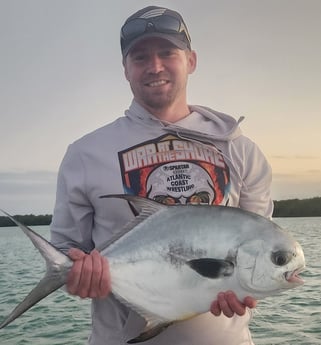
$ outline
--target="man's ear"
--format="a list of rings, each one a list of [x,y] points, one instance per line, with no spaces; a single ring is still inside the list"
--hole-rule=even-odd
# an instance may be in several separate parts
[[[129,81],[128,70],[127,71],[126,57],[123,57],[122,62],[124,70],[124,74],[127,81]]]
[[[189,74],[191,74],[195,71],[197,64],[197,55],[195,51],[194,50],[187,52],[188,56],[189,72]]]

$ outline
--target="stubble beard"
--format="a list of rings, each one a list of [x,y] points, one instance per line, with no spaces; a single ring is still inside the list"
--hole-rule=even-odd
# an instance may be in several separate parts
[[[172,105],[175,99],[175,97],[172,93],[168,93],[165,95],[154,96],[146,95],[148,96],[142,98],[142,101],[151,109],[157,110],[157,111],[165,109]]]
[[[141,92],[139,96],[139,97],[134,97],[139,100],[139,104],[140,103],[148,109],[150,110],[154,110],[155,112],[159,112],[168,108],[176,101],[179,96],[181,88],[177,86],[164,93],[165,92],[150,94],[147,92]],[[133,89],[132,89],[134,96],[135,96],[135,93]]]

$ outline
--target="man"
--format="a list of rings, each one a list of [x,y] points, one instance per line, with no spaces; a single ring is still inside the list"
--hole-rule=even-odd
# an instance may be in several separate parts
[[[104,194],[125,193],[147,197],[166,204],[178,204],[199,203],[216,205],[237,206],[270,217],[272,212],[272,202],[270,196],[271,170],[265,158],[255,144],[241,134],[238,123],[231,117],[204,107],[187,105],[186,92],[188,76],[196,69],[196,53],[191,48],[191,40],[186,26],[180,14],[165,8],[150,6],[135,13],[127,19],[121,30],[121,45],[125,75],[133,92],[134,100],[124,116],[112,123],[89,134],[70,145],[61,165],[58,180],[56,205],[51,230],[53,243],[67,252],[75,262],[68,278],[67,289],[72,294],[92,298],[92,332],[89,339],[90,345],[119,345],[140,334],[145,324],[144,319],[121,303],[110,294],[110,280],[107,259],[102,257],[94,248],[105,242],[134,216],[125,201],[98,198]],[[214,302],[209,308],[210,312],[169,327],[158,336],[143,343],[162,345],[175,344],[179,345],[252,344],[248,326],[250,310],[257,302],[249,297],[239,302],[233,292],[227,291],[213,297]]]

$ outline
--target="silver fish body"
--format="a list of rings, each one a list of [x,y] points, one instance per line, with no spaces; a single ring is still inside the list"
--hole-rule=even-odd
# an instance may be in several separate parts
[[[101,252],[109,259],[113,292],[139,311],[143,308],[148,313],[155,314],[166,320],[179,320],[208,311],[211,303],[219,291],[233,290],[240,300],[249,295],[259,299],[276,294],[302,284],[302,280],[296,274],[305,267],[304,256],[301,246],[287,233],[274,223],[263,217],[235,208],[216,206],[169,206],[159,205],[144,199],[137,201],[136,197],[125,196],[126,199],[139,204],[138,208],[144,209],[144,216],[139,216],[127,228],[135,227]]]
[[[304,283],[298,275],[303,269],[305,265],[304,255],[301,247],[291,236],[270,220],[237,208],[204,205],[166,206],[144,198],[126,195],[109,195],[103,197],[126,199],[138,215],[113,238],[98,249],[108,258],[113,292],[116,297],[143,316],[147,322],[146,328],[140,336],[129,342],[134,343],[144,341],[156,335],[171,323],[189,318],[209,310],[210,305],[220,291],[233,290],[241,301],[247,295],[259,299],[276,294]],[[31,293],[9,316],[0,326],[4,327],[41,299],[65,283],[67,273],[72,264],[70,259],[28,228],[14,220],[30,238],[46,259],[47,265],[47,273],[43,280],[48,290],[40,295],[39,284]]]

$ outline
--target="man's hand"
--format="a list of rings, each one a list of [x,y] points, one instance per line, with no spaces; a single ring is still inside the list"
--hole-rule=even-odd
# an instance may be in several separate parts
[[[68,252],[68,255],[74,262],[73,266],[68,274],[66,286],[69,293],[73,295],[76,295],[82,298],[102,298],[107,297],[111,290],[110,275],[108,261],[97,250],[93,250],[89,255],[80,250],[72,247]]]
[[[226,292],[222,292],[218,294],[217,299],[212,304],[210,310],[214,316],[219,316],[223,312],[224,315],[228,317],[232,317],[236,314],[240,316],[244,315],[247,307],[250,308],[255,308],[257,304],[257,301],[251,297],[246,297],[243,302],[243,303],[238,300],[235,294],[231,290]]]

